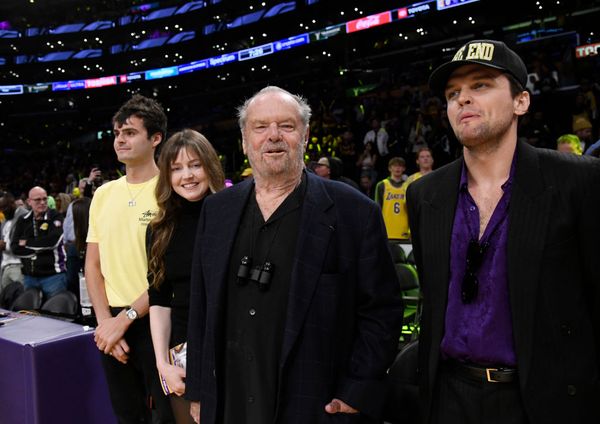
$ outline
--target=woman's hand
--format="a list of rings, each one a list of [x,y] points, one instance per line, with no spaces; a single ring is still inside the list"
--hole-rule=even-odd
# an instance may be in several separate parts
[[[157,366],[160,376],[165,380],[170,390],[175,394],[179,396],[183,395],[185,392],[185,371],[183,368],[172,365],[167,363],[164,363]]]

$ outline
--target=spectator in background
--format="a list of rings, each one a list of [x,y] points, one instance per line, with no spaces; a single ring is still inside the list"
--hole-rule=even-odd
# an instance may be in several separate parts
[[[360,172],[358,173],[362,176],[364,174],[369,174],[371,181],[375,181],[377,175],[376,168],[375,168],[378,160],[378,156],[375,144],[372,142],[368,142],[364,145],[364,149],[359,156],[356,165]]]
[[[573,126],[573,133],[579,138],[581,145],[580,150],[586,150],[586,147],[589,147],[594,141],[593,139],[592,126],[591,122],[587,118],[581,117],[574,119]]]
[[[400,157],[394,157],[389,160],[388,168],[390,175],[385,179],[379,182],[375,189],[375,200],[381,208],[386,228],[388,239],[409,239],[408,219],[406,211],[406,188],[404,184],[406,164],[404,159]]]
[[[86,241],[89,225],[89,211],[91,203],[91,199],[84,197],[83,198],[77,199],[72,203],[72,208],[74,232],[74,242],[76,250],[81,260],[80,270],[83,271],[83,267],[87,245]]]
[[[64,217],[66,216],[67,210],[72,200],[72,198],[69,194],[65,193],[58,193],[55,199],[56,205],[56,210]]]
[[[314,172],[318,175],[322,177],[327,179],[339,181],[347,184],[358,190],[359,190],[358,184],[354,181],[342,175],[343,169],[343,164],[340,158],[334,157],[321,157],[314,166]]]
[[[80,274],[83,270],[85,261],[86,239],[88,227],[89,215],[89,210],[91,199],[86,197],[82,197],[70,202],[64,222],[64,241],[67,258],[66,270],[67,274],[67,282],[68,290],[74,293],[80,304]]]
[[[532,113],[524,115],[519,122],[519,133],[525,141],[534,146],[545,148],[554,148],[554,138],[544,116],[543,111],[538,110]]]
[[[322,157],[313,165],[313,169],[315,173],[315,174],[323,178],[330,179],[331,172],[329,159],[326,157]]]
[[[13,282],[25,283],[22,271],[22,263],[19,257],[15,256],[11,249],[11,240],[14,230],[14,225],[19,218],[29,212],[24,207],[16,205],[14,196],[10,192],[5,192],[0,198],[0,210],[3,214],[5,219],[1,227],[0,250],[2,258],[1,263],[1,270],[0,291]]]
[[[77,187],[78,187],[78,182],[73,173],[69,173],[65,178],[65,183],[66,183],[64,192],[68,194],[73,194],[73,190]]]
[[[570,134],[566,134],[561,136],[557,140],[557,150],[561,152],[569,153],[573,153],[577,155],[581,155],[582,153],[581,143],[579,139],[576,135]]]
[[[374,185],[371,176],[371,174],[367,173],[365,173],[360,176],[359,183],[359,188],[361,192],[369,198],[372,199],[374,198],[374,188],[373,190]]]
[[[244,180],[250,178],[252,178],[252,168],[250,167],[248,167],[244,169],[240,175],[241,179]]]
[[[416,157],[416,163],[418,168],[417,172],[412,174],[407,178],[406,183],[407,187],[413,182],[419,179],[423,176],[431,172],[432,172],[434,162],[431,149],[427,147],[423,147],[418,150]]]
[[[155,150],[166,134],[167,119],[162,107],[155,100],[139,95],[135,95],[123,105],[113,117],[114,149],[118,160],[125,165],[125,176],[98,187],[91,202],[85,266],[85,276],[88,294],[91,300],[98,323],[95,332],[95,342],[101,354],[101,360],[106,376],[113,409],[120,423],[152,423],[152,404],[154,405],[158,421],[162,423],[173,422],[170,402],[162,391],[156,367],[150,332],[148,313],[149,304],[148,298],[147,259],[145,251],[145,236],[147,226],[156,214],[158,209],[154,193],[159,171],[154,159]]]
[[[66,271],[66,256],[63,243],[62,215],[48,207],[48,196],[46,190],[40,187],[33,187],[29,192],[27,201],[31,209],[29,213],[23,215],[16,221],[11,240],[11,249],[14,255],[20,257],[23,265],[24,283],[25,288],[39,288],[47,298],[67,288]]]
[[[98,165],[94,165],[92,168],[88,177],[83,179],[79,183],[79,187],[81,191],[85,197],[92,198],[94,194],[96,189],[102,185],[104,181],[103,179],[102,172]]]
[[[190,292],[190,280],[196,227],[202,204],[207,196],[224,188],[224,174],[216,152],[207,139],[195,130],[186,129],[171,136],[163,147],[158,161],[159,171],[159,180],[156,187],[156,196],[159,209],[156,217],[148,227],[146,244],[148,252],[150,324],[157,368],[162,379],[171,393],[169,397],[177,424],[194,423],[190,413],[190,402],[181,397],[185,391],[185,370],[170,363],[168,350],[186,342]]]
[[[55,210],[56,210],[56,202],[55,198],[51,195],[47,195],[47,200],[46,202],[48,209]]]
[[[386,130],[382,127],[380,122],[378,118],[373,118],[371,121],[371,130],[367,131],[363,139],[363,144],[365,145],[370,142],[374,143],[380,156],[385,157],[389,154],[388,145],[387,145],[389,137]]]
[[[377,118],[371,119],[371,129],[364,135],[363,144],[365,145],[370,142],[374,143],[376,148],[375,150],[377,153],[379,161],[373,165],[378,175],[382,175],[385,171],[385,167],[389,157],[389,149],[388,144],[389,140],[389,136],[385,128],[381,124],[380,120]]]
[[[80,256],[75,245],[75,236],[74,225],[73,208],[74,202],[72,202],[68,205],[63,224],[63,240],[67,259],[66,260],[66,270],[67,286],[68,290],[75,293],[79,300],[79,273],[82,269],[83,263],[81,263]]]
[[[357,170],[355,165],[357,158],[356,147],[356,143],[354,139],[354,135],[352,131],[346,129],[341,136],[341,141],[338,146],[339,156],[343,163],[343,175],[344,175],[353,180],[356,180],[357,176]]]
[[[329,179],[339,181],[349,185],[358,190],[360,190],[358,184],[353,180],[349,178],[343,174],[344,167],[341,159],[337,157],[327,157],[330,169]]]
[[[428,138],[432,130],[432,127],[425,117],[424,113],[419,109],[415,113],[414,122],[410,130],[408,138],[409,143],[411,146],[412,152],[418,153],[422,149],[428,147]]]

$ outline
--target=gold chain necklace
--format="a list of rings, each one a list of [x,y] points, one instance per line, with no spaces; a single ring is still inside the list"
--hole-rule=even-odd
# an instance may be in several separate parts
[[[140,190],[134,195],[133,196],[129,187],[129,183],[126,181],[126,185],[130,198],[128,202],[128,206],[130,207],[134,207],[136,206],[136,202],[135,200],[140,194],[144,189],[149,182],[151,180],[147,180],[144,184]]]

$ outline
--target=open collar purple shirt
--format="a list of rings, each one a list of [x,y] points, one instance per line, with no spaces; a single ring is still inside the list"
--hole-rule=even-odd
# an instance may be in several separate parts
[[[508,211],[514,177],[515,161],[514,156],[509,177],[502,187],[503,193],[479,242],[489,244],[477,273],[479,284],[478,294],[470,304],[464,304],[461,299],[461,288],[466,269],[467,248],[471,240],[479,236],[479,210],[468,189],[467,167],[463,161],[458,198],[452,232],[450,259],[450,276],[445,323],[445,331],[441,345],[442,357],[483,365],[516,366],[516,361],[508,286],[507,259]]]

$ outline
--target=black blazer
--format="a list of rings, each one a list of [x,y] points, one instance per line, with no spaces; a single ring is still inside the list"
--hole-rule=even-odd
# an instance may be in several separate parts
[[[385,398],[385,374],[394,357],[400,333],[403,308],[397,279],[389,250],[381,213],[376,204],[348,185],[330,181],[306,172],[307,186],[301,209],[301,220],[290,286],[282,351],[279,363],[279,387],[276,422],[290,424],[361,422],[358,416],[329,417],[323,408],[333,397],[337,397],[370,416],[379,414]],[[222,351],[220,341],[224,328],[224,291],[230,254],[243,211],[252,189],[253,181],[245,181],[206,199],[199,221],[191,283],[190,319],[188,329],[188,368],[186,380],[186,398],[201,401],[201,424],[215,424],[218,401],[218,389]]]
[[[531,423],[552,424],[600,422],[600,385],[599,381],[600,341],[600,160],[564,154],[519,143],[516,150],[516,170],[509,209],[508,260],[508,283],[521,392],[526,412]],[[450,239],[456,205],[462,163],[460,159],[414,182],[408,189],[408,210],[415,255],[424,295],[420,349],[421,393],[427,413],[440,359],[440,345],[444,331],[449,275]]]

